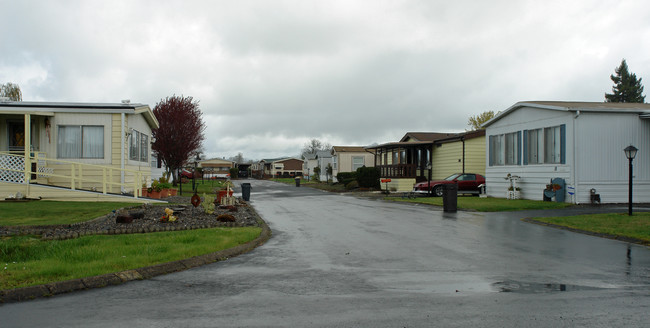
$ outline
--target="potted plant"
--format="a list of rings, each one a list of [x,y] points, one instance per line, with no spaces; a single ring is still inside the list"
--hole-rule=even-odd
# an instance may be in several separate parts
[[[158,181],[153,181],[151,187],[148,188],[148,194],[150,198],[159,199],[161,198],[161,191],[162,189]]]
[[[146,183],[143,183],[141,191],[141,196],[144,197],[148,197],[148,187],[147,189]]]

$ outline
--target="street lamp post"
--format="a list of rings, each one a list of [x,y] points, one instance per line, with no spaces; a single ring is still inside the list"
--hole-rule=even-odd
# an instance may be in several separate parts
[[[628,209],[628,216],[632,216],[633,191],[633,167],[632,162],[636,155],[638,150],[635,146],[630,145],[624,149],[625,155],[629,161],[629,175],[628,204],[629,202]]]
[[[198,164],[200,160],[200,157],[198,153],[197,153],[196,157],[194,160],[194,171],[192,177],[193,178],[192,183],[193,190],[196,194],[196,186],[195,182],[196,178]]]

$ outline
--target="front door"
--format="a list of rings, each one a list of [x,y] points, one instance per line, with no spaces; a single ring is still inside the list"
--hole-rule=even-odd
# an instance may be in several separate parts
[[[24,151],[25,141],[25,136],[24,121],[10,121],[7,123],[8,139],[8,150],[11,151],[20,151],[20,152]]]

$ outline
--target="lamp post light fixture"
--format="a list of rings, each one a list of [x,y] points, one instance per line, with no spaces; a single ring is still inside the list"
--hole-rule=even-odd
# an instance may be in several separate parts
[[[638,150],[635,146],[630,145],[624,149],[625,156],[629,161],[629,175],[628,204],[629,202],[628,209],[628,215],[632,217],[633,189],[633,167],[632,162],[636,155]]]

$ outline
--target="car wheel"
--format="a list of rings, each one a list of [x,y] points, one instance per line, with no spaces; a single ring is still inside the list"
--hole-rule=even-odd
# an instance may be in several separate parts
[[[433,188],[433,192],[434,196],[438,197],[442,197],[443,193],[443,187],[442,185],[438,185]]]

